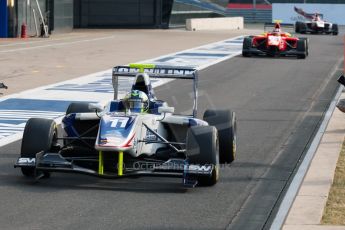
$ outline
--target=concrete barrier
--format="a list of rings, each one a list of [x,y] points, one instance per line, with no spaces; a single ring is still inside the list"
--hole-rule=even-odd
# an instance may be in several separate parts
[[[187,19],[186,22],[186,30],[194,31],[199,30],[228,30],[239,29],[243,29],[243,17],[222,17],[220,18],[199,18]]]

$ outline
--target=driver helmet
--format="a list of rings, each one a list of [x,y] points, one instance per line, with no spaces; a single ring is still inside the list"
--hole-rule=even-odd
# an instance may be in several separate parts
[[[148,112],[149,106],[149,99],[147,95],[143,92],[139,90],[131,90],[131,92],[127,93],[128,94],[124,97],[123,102],[126,109],[132,112],[142,113],[143,112]]]
[[[280,33],[281,31],[280,24],[278,23],[277,22],[273,30],[274,33]]]
[[[320,20],[320,14],[317,12],[316,11],[314,18],[315,16],[315,20]]]

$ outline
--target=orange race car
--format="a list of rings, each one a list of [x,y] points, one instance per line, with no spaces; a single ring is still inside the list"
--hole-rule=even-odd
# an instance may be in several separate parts
[[[244,38],[243,42],[242,55],[245,57],[249,57],[253,55],[265,55],[274,57],[275,56],[296,56],[297,58],[304,59],[308,54],[308,38],[300,38],[294,37],[289,33],[282,31],[281,26],[293,27],[293,25],[287,24],[281,24],[277,22],[276,24],[268,23],[265,24],[265,28],[274,25],[273,31],[266,32],[260,35],[252,36],[248,36]]]

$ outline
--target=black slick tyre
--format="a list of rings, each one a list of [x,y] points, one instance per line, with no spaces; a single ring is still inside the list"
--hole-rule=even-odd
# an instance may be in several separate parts
[[[249,50],[251,49],[252,45],[252,37],[245,37],[243,41],[242,54],[243,57],[248,57],[252,56],[251,52]]]
[[[211,186],[217,183],[219,176],[219,164],[218,141],[217,129],[213,126],[193,126],[188,129],[187,134],[187,156],[190,164],[204,166],[212,166],[212,175],[197,175],[198,185],[205,186]]]
[[[221,164],[225,163],[229,163],[233,162],[236,156],[237,143],[237,138],[236,131],[237,127],[236,122],[236,117],[235,113],[228,110],[214,110],[210,109],[205,111],[203,118],[206,121],[211,125],[216,127],[218,132],[219,140],[219,152],[220,160],[219,160]]]
[[[301,39],[297,41],[297,48],[296,48],[299,53],[298,55],[297,53],[297,58],[300,59],[305,59],[307,55],[307,40],[303,39]]]
[[[300,26],[301,22],[297,21],[296,20],[295,27],[295,33],[299,33],[300,31]]]
[[[299,22],[299,33],[304,34],[308,33],[307,32],[307,25],[305,23],[301,22]]]
[[[309,42],[308,38],[304,37],[300,37],[299,39],[301,40],[305,40],[305,53],[307,57],[309,54]]]
[[[21,151],[21,158],[35,158],[37,153],[42,151],[47,152],[50,150],[56,141],[57,134],[57,130],[55,121],[50,119],[32,118],[27,121],[24,131],[22,140]],[[29,177],[33,177],[35,174],[35,168],[31,167],[21,167],[22,174]]]
[[[332,34],[334,35],[338,35],[338,24],[332,24]]]
[[[89,109],[89,103],[83,102],[75,102],[71,103],[68,107],[66,111],[66,115],[73,113],[78,113],[89,112],[93,112],[93,110],[91,109]]]

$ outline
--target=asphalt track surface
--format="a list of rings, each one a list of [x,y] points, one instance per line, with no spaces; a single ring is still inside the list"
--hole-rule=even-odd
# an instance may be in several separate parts
[[[138,178],[115,180],[105,180],[78,175],[53,174],[51,178],[34,183],[20,176],[19,170],[13,169],[13,164],[19,153],[20,142],[16,142],[0,148],[0,219],[1,229],[183,229],[263,229],[268,228],[284,191],[307,147],[338,87],[336,79],[343,54],[343,45],[342,36],[310,36],[310,56],[305,60],[290,58],[243,58],[239,56],[210,67],[200,72],[199,83],[199,117],[206,108],[229,108],[237,113],[238,123],[238,153],[236,161],[230,166],[222,167],[220,181],[216,186],[191,189],[182,188],[180,179],[154,178]],[[188,111],[190,104],[189,98],[190,83],[181,80],[172,82],[155,90],[159,98],[167,100],[181,112]]]

